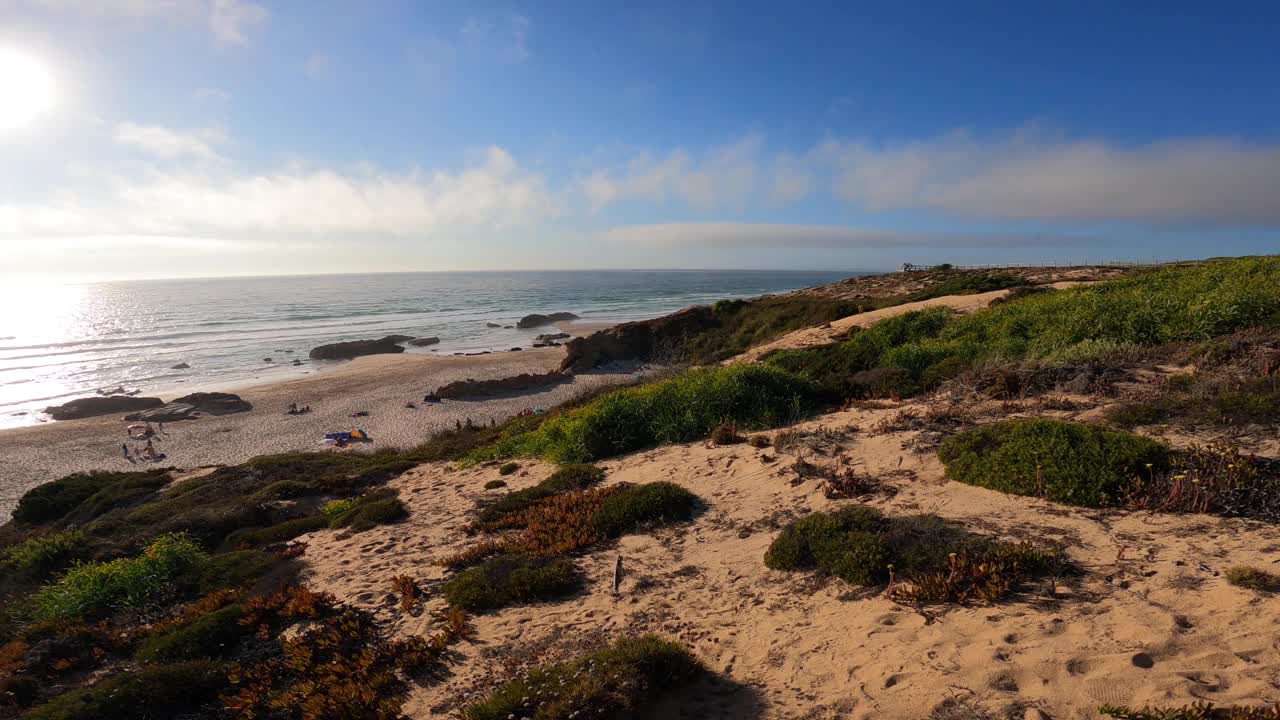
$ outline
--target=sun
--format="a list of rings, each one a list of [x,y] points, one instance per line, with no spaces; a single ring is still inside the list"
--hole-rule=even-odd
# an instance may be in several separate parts
[[[0,47],[0,133],[11,131],[29,125],[52,106],[55,94],[53,76],[41,62],[32,56],[12,49]]]

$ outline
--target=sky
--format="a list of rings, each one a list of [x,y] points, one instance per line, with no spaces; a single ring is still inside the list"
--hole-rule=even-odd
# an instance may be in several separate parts
[[[638,268],[886,269],[904,262],[1000,263],[1167,259],[1280,252],[1280,3],[1265,3],[723,2],[430,2],[414,0],[0,0],[0,273],[7,281],[470,269]]]

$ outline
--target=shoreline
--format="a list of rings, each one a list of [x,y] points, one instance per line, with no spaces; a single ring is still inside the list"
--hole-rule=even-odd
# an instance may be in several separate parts
[[[421,403],[424,395],[447,383],[467,379],[499,379],[523,373],[539,373],[557,369],[565,351],[563,347],[462,356],[410,353],[363,356],[310,375],[239,388],[236,393],[255,406],[247,412],[165,424],[165,433],[154,438],[154,448],[168,456],[161,462],[130,462],[122,454],[127,424],[120,414],[38,424],[0,430],[0,516],[8,517],[21,495],[35,486],[76,472],[129,471],[171,466],[183,469],[240,463],[259,455],[323,449],[324,434],[363,428],[375,442],[334,451],[355,452],[416,445],[439,431],[470,419],[477,424],[502,421],[526,408],[551,408],[590,388],[629,381],[634,374],[626,369],[578,374],[570,382],[492,397]],[[310,404],[311,414],[287,415],[288,403]],[[368,416],[351,417],[360,410]]]

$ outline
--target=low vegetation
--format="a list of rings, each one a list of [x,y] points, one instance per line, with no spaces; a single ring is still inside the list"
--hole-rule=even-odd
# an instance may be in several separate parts
[[[235,648],[236,643],[249,631],[241,622],[244,615],[243,609],[236,603],[197,617],[169,631],[149,636],[141,645],[135,654],[137,660],[144,663],[173,662],[203,658],[217,658],[230,654]]]
[[[1144,437],[1081,424],[1042,418],[1010,420],[989,424],[952,436],[943,443],[937,454],[946,467],[948,477],[956,481],[1013,494],[1040,497],[1067,504],[1095,507],[1113,505],[1124,499],[1137,478],[1161,473],[1169,468],[1170,451],[1167,446]]]
[[[544,497],[516,512],[509,512],[479,525],[483,530],[501,534],[483,539],[463,551],[441,559],[440,564],[456,568],[467,567],[495,555],[526,555],[538,557],[558,556],[579,551],[608,539],[656,525],[689,519],[697,512],[700,503],[697,496],[672,483],[659,482],[639,485],[622,483],[606,487],[559,493]]]
[[[33,614],[38,619],[97,616],[117,610],[144,608],[178,596],[184,588],[194,588],[208,555],[192,539],[183,535],[165,535],[154,540],[141,555],[103,562],[78,565],[55,582],[43,588],[32,597]]]
[[[628,717],[639,709],[706,672],[702,664],[682,646],[652,635],[621,639],[610,645],[570,661],[536,669],[499,687],[488,697],[465,707],[461,716],[467,720],[505,720],[516,717],[538,720],[570,720],[576,718],[611,718]]]
[[[1140,709],[1106,705],[1098,708],[1101,715],[1122,720],[1280,720],[1280,705],[1270,706],[1215,706],[1210,703],[1202,702],[1191,705],[1176,707],[1144,707]]]
[[[488,559],[479,565],[465,570],[443,585],[442,592],[451,606],[473,613],[481,613],[512,605],[559,599],[576,592],[582,586],[582,578],[571,561],[557,558],[542,558],[518,555],[503,555]]]
[[[737,355],[754,346],[765,343],[795,330],[831,322],[860,312],[864,308],[855,303],[800,295],[787,295],[761,298],[754,300],[723,300],[712,305],[713,327],[682,339],[674,351],[677,357],[696,365],[713,364]]]
[[[184,712],[216,701],[218,692],[227,682],[221,665],[211,661],[194,661],[146,668],[136,673],[118,673],[86,688],[69,692],[23,715],[24,720],[134,720],[138,718],[167,718],[180,716]]]
[[[482,525],[500,523],[504,518],[518,514],[545,499],[561,493],[589,488],[601,482],[605,476],[604,471],[595,466],[587,464],[568,464],[560,467],[548,477],[536,485],[525,489],[511,492],[494,502],[482,508],[478,515],[478,522]]]
[[[765,553],[765,565],[773,569],[816,572],[862,586],[888,584],[888,592],[897,600],[911,604],[994,602],[1016,592],[1031,579],[1067,573],[1073,570],[1057,551],[1025,543],[1001,543],[972,534],[935,516],[926,515],[891,518],[868,506],[852,506],[832,512],[814,513],[784,528]]]
[[[408,514],[403,502],[399,500],[398,491],[390,488],[381,488],[371,491],[355,499],[346,511],[336,515],[330,520],[330,528],[345,528],[355,532],[361,532],[377,525],[394,523],[406,518]]]
[[[1172,342],[1207,340],[1245,327],[1280,325],[1280,258],[1264,257],[1214,261],[1192,266],[1179,266],[1094,285],[1035,295],[966,315],[956,315],[940,307],[886,319],[842,342],[815,348],[772,353],[765,361],[813,380],[828,392],[844,397],[891,394],[905,397],[930,388],[983,362],[1068,364],[1094,361],[1137,348]],[[879,376],[881,387],[874,388],[858,374],[879,369],[900,371],[886,389],[885,376]]]
[[[772,427],[798,419],[819,405],[820,397],[813,385],[789,372],[777,368],[751,364],[689,370],[668,379],[606,393],[587,404],[546,420],[536,430],[506,438],[480,453],[472,454],[474,459],[535,456],[558,462],[587,462],[646,447],[704,439],[718,425],[729,422],[744,430]]]
[[[1234,566],[1227,571],[1226,578],[1232,585],[1260,592],[1275,592],[1280,591],[1280,575],[1250,566]]]
[[[0,568],[7,572],[19,575],[28,580],[42,581],[57,572],[66,568],[77,560],[85,559],[86,545],[83,534],[77,531],[66,531],[62,532],[32,534],[22,541],[0,551]]]
[[[1150,398],[1117,404],[1107,409],[1106,416],[1109,421],[1125,427],[1132,427],[1164,423],[1177,423],[1190,426],[1233,427],[1250,425],[1275,426],[1280,425],[1280,377],[1258,377],[1246,379],[1218,379],[1189,376],[1187,381],[1166,383],[1165,392]]]

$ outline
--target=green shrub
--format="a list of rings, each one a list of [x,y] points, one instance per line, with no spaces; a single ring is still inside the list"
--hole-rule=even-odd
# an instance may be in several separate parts
[[[786,527],[771,544],[765,555],[765,563],[768,568],[783,570],[814,570],[839,577],[853,584],[864,585],[882,581],[888,578],[889,551],[883,539],[888,523],[882,514],[873,508],[855,506],[828,513],[813,513]]]
[[[161,634],[149,636],[141,645],[135,654],[135,660],[146,663],[166,663],[203,658],[215,658],[227,656],[233,651],[240,638],[253,632],[254,628],[247,627],[240,622],[244,615],[241,605],[233,604],[201,616],[191,622]]]
[[[77,531],[63,532],[30,536],[20,543],[4,549],[0,559],[0,566],[25,578],[35,580],[41,580],[67,567],[75,560],[83,559],[86,549],[86,543],[83,534]]]
[[[246,587],[257,583],[289,562],[271,553],[253,549],[214,554],[208,558],[201,569],[197,591],[203,594],[221,589]]]
[[[289,520],[264,528],[244,528],[228,534],[224,545],[229,548],[252,548],[287,541],[304,534],[330,526],[330,519],[322,515],[318,515]]]
[[[682,646],[652,635],[621,639],[608,646],[570,661],[536,669],[499,687],[488,698],[464,707],[462,717],[466,720],[507,720],[512,717],[529,718],[533,720],[570,720],[574,718],[611,718],[628,717],[638,709],[657,700],[705,672],[703,665]]]
[[[727,421],[744,430],[776,426],[797,419],[816,406],[820,398],[815,387],[790,372],[753,363],[690,370],[668,379],[606,393],[588,404],[548,419],[537,430],[502,440],[489,452],[496,457],[536,456],[559,462],[583,462],[657,445],[705,439],[714,427]]]
[[[251,502],[258,503],[268,502],[276,500],[296,498],[315,494],[315,487],[305,482],[294,480],[282,480],[269,484],[249,497]]]
[[[559,599],[571,594],[581,587],[582,579],[572,562],[564,559],[539,558],[517,555],[504,555],[488,559],[478,566],[465,570],[443,585],[442,591],[451,606],[473,613],[484,612],[511,605]]]
[[[365,494],[353,501],[351,508],[331,520],[330,524],[331,528],[347,528],[355,532],[361,532],[378,525],[398,522],[408,516],[407,509],[398,497],[398,492],[393,489],[383,488]]]
[[[1155,707],[1147,706],[1140,709],[1106,705],[1099,707],[1099,714],[1121,720],[1280,720],[1280,705],[1268,706],[1215,706],[1205,701],[1191,705],[1178,707]]]
[[[699,500],[697,496],[680,486],[673,483],[663,481],[627,487],[605,498],[600,507],[591,518],[592,525],[596,532],[606,537],[616,537],[631,532],[648,523],[687,520],[692,518]]]
[[[692,363],[702,365],[712,364],[739,354],[754,346],[762,344],[795,330],[824,324],[859,312],[860,308],[854,302],[799,295],[758,298],[750,301],[740,300],[719,301],[712,306],[712,322],[710,327],[683,337],[673,349],[675,353]]]
[[[914,392],[981,360],[1075,363],[1094,360],[1139,347],[1171,342],[1207,339],[1246,327],[1280,324],[1280,257],[1257,257],[1205,262],[1197,265],[1173,267],[1098,284],[1033,295],[966,315],[955,315],[940,307],[886,319],[842,342],[819,347],[773,353],[766,357],[766,363],[797,373],[842,396],[857,396],[860,389],[848,383],[853,374],[882,366],[905,369],[917,385],[901,387]]]
[[[1241,587],[1261,592],[1275,592],[1280,591],[1280,576],[1255,567],[1243,566],[1234,566],[1227,571],[1226,577],[1231,584]]]
[[[514,462],[509,462],[502,464],[499,468],[499,474],[503,476],[512,474],[520,468],[519,464]]]
[[[145,668],[137,672],[121,672],[110,676],[89,687],[62,694],[46,704],[35,708],[23,716],[24,720],[136,720],[140,718],[174,718],[201,707],[205,703],[215,700],[219,690],[225,686],[225,674],[218,664],[208,661],[191,662]]]
[[[1135,482],[1169,468],[1170,452],[1167,446],[1145,437],[1081,424],[1048,419],[1016,419],[989,424],[952,436],[943,443],[938,454],[946,467],[948,477],[960,482],[1019,495],[1041,496],[1057,502],[1092,507],[1113,505],[1122,499]]]
[[[507,483],[505,481],[498,479],[493,479],[495,480],[490,480],[484,483],[484,489],[489,490],[502,488],[507,486]]]
[[[331,521],[335,518],[342,515],[351,509],[353,505],[352,501],[347,499],[335,499],[324,504],[320,509],[323,516]]]
[[[494,502],[482,508],[478,515],[478,521],[482,524],[493,524],[505,518],[523,511],[544,499],[560,493],[585,489],[601,482],[605,476],[604,471],[592,464],[564,464],[538,485],[508,493]]]
[[[207,558],[206,553],[188,537],[181,535],[164,535],[152,542],[141,555],[104,562],[77,565],[55,582],[42,588],[30,599],[37,619],[90,616],[109,612],[117,609],[145,607],[177,595],[194,584]]]
[[[867,506],[850,506],[831,512],[814,513],[786,526],[764,554],[766,567],[790,571],[811,571],[840,578],[854,585],[891,583],[890,592],[897,601],[915,604],[962,603],[974,600],[994,602],[1017,590],[1025,580],[1051,574],[1075,571],[1057,552],[1025,543],[1000,543],[973,534],[936,516],[924,515],[889,518]]]
[[[129,491],[130,499],[136,498],[138,494],[147,494],[168,481],[168,470],[154,470],[141,472],[103,472],[77,473],[39,486],[22,495],[13,514],[13,520],[22,523],[44,523],[62,518],[88,499],[116,484]],[[99,499],[100,506],[89,517],[95,517],[107,508],[112,501],[105,496]],[[116,497],[113,502],[123,502],[123,498]]]

